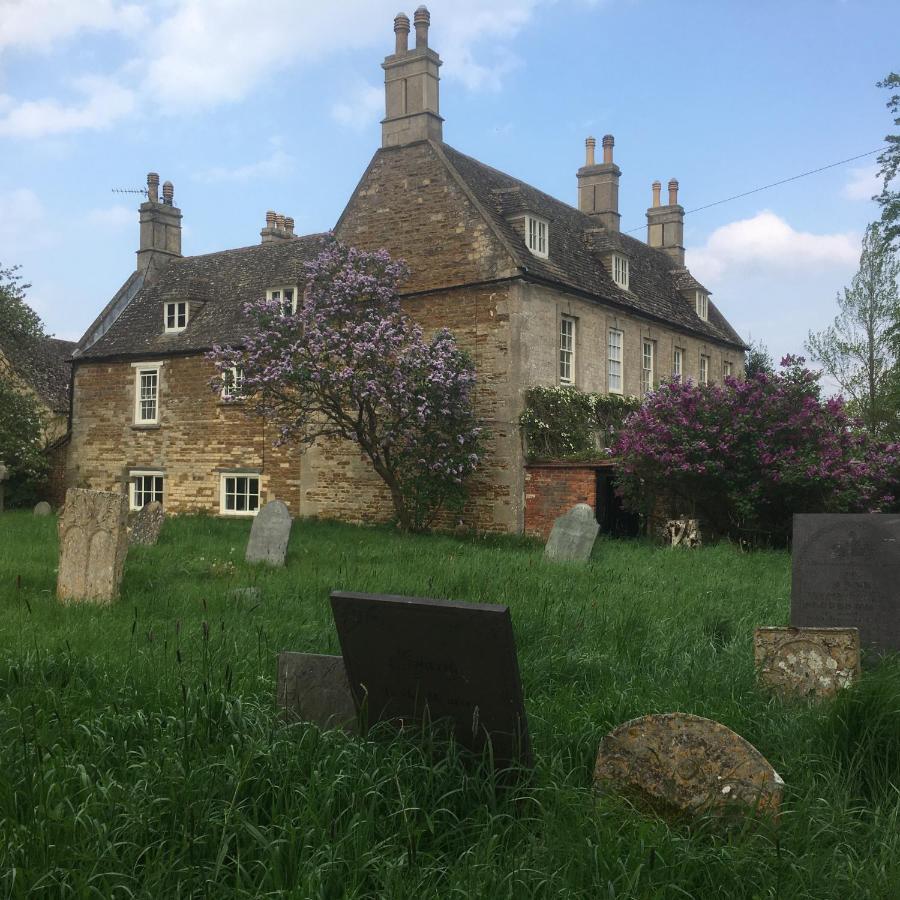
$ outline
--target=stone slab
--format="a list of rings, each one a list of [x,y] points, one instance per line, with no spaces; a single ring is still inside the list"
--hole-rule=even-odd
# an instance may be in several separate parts
[[[489,742],[498,768],[516,760],[531,766],[531,750],[510,613],[506,606],[407,597],[335,592],[331,594],[332,608],[351,687],[366,724],[388,721],[401,726],[448,719],[459,744],[480,754]]]
[[[702,540],[699,519],[681,518],[667,521],[663,530],[663,534],[672,547],[698,548],[702,546]]]
[[[356,707],[347,676],[342,656],[323,655],[284,651],[278,655],[276,704],[285,719],[311,722],[322,728],[340,728],[352,734],[358,731]]]
[[[784,786],[782,779],[759,751],[742,737],[718,722],[690,714],[676,712],[643,716],[624,723],[605,736],[599,746],[594,775],[594,784],[597,791],[621,793],[639,804],[667,817],[679,817],[706,812],[733,812],[747,807],[772,816],[778,815]]]
[[[861,645],[879,650],[900,650],[900,515],[874,514],[807,514],[793,516],[791,625],[797,627],[858,627]]]
[[[33,507],[33,515],[40,517],[45,517],[52,514],[52,509],[50,504],[45,501],[40,501]]]
[[[156,546],[165,517],[162,504],[158,501],[152,501],[146,505],[133,516],[129,531],[129,543],[133,545]]]
[[[765,627],[756,629],[754,636],[754,658],[760,683],[779,695],[815,698],[830,697],[857,680],[860,673],[860,648],[859,633],[856,628],[815,628]]]
[[[250,563],[262,562],[277,567],[284,566],[292,521],[287,505],[282,500],[274,500],[267,503],[260,509],[253,522],[246,550],[245,560]]]
[[[110,602],[118,598],[128,545],[127,536],[127,501],[124,494],[72,488],[67,491],[65,504],[58,522],[60,555],[56,597],[62,601],[79,601]]]
[[[575,561],[587,561],[590,557],[599,529],[593,509],[587,504],[579,503],[563,516],[558,517],[555,521],[545,548],[545,557],[549,559]]]

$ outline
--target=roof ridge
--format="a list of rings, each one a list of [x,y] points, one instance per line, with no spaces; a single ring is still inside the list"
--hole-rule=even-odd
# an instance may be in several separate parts
[[[173,265],[185,261],[206,258],[229,253],[235,253],[248,252],[252,250],[258,250],[262,248],[279,247],[308,240],[309,239],[325,237],[331,232],[323,231],[300,235],[294,235],[292,240],[283,240],[264,242],[239,247],[229,248],[204,253],[179,256],[170,261]]]

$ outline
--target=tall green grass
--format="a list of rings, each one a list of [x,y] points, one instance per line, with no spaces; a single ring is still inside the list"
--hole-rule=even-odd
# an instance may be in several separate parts
[[[247,567],[242,558],[250,523],[191,517],[167,521],[158,547],[130,549],[121,601],[113,606],[60,605],[55,601],[56,521],[9,512],[0,517],[0,848],[0,894],[10,897],[585,898],[900,897],[900,665],[888,659],[836,701],[817,706],[776,702],[755,686],[751,643],[754,626],[788,621],[789,557],[781,552],[741,553],[728,545],[681,553],[634,542],[600,542],[589,566],[545,563],[539,546],[525,540],[401,536],[389,530],[295,522],[285,570]],[[532,779],[501,787],[446,746],[436,749],[382,733],[367,741],[277,720],[274,711],[275,656],[280,649],[338,653],[328,600],[333,588],[510,604],[537,766]],[[673,827],[591,792],[591,769],[601,736],[626,718],[676,709],[720,720],[755,744],[788,782],[780,826],[724,830],[713,820]],[[258,586],[259,600],[229,598],[232,588]]]

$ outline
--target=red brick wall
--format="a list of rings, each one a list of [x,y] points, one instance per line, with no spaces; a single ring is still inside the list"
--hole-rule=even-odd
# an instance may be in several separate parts
[[[583,464],[528,464],[525,469],[525,533],[547,540],[555,519],[579,503],[586,503],[595,509],[596,497],[596,467]]]

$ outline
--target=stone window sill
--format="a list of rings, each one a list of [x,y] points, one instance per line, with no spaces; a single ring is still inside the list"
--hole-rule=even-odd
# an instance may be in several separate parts
[[[162,426],[158,423],[154,424],[134,424],[131,426],[132,430],[139,431],[147,431],[158,430]]]

